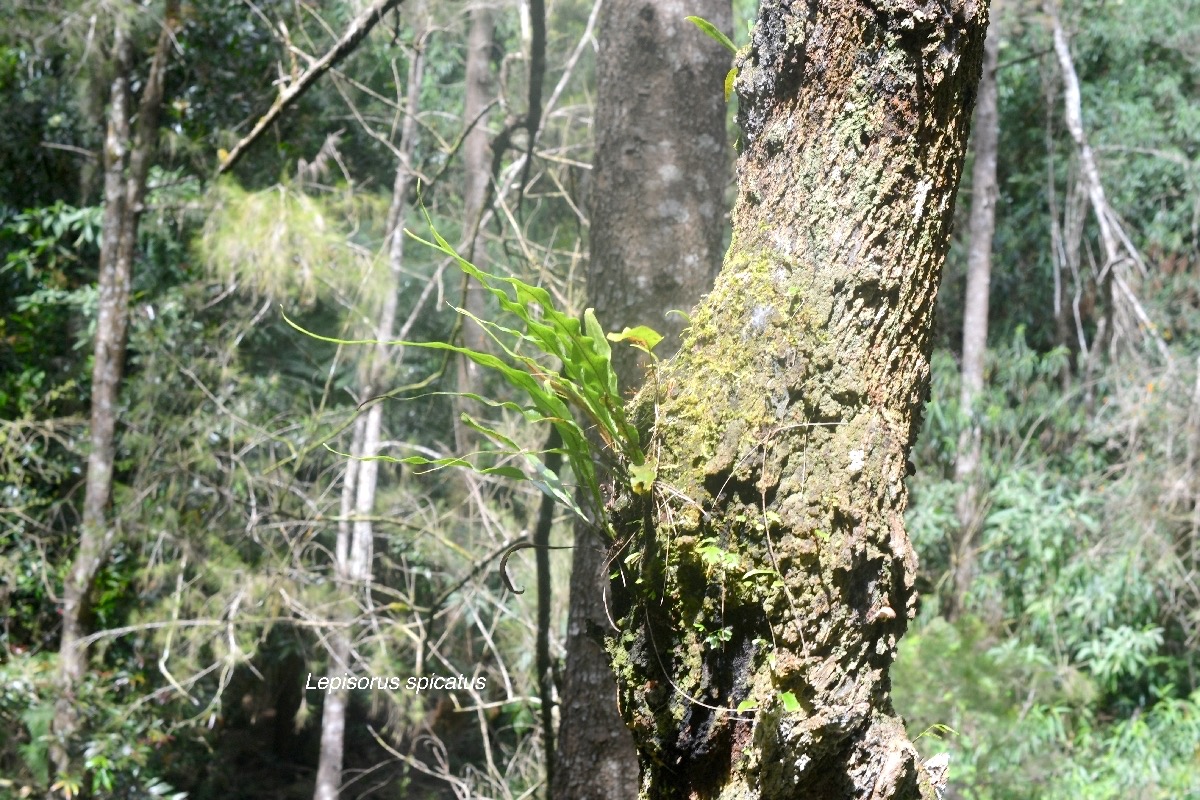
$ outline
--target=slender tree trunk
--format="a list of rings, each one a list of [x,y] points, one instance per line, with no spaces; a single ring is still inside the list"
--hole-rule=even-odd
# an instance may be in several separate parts
[[[658,472],[652,492],[635,494],[620,485],[611,506],[615,528],[613,610],[621,630],[609,640],[623,710],[639,748],[642,796],[656,798],[930,798],[935,790],[891,705],[889,672],[898,641],[915,612],[916,557],[904,527],[906,460],[920,426],[935,296],[945,255],[984,45],[987,5],[960,0],[933,6],[900,0],[765,1],[737,80],[743,136],[733,240],[715,287],[694,315],[680,352],[635,399],[632,409]]]
[[[596,147],[592,193],[588,296],[600,320],[609,330],[645,324],[669,335],[659,350],[664,357],[677,349],[683,318],[665,313],[673,308],[687,312],[710,287],[720,264],[726,209],[724,198],[731,156],[726,139],[722,82],[731,62],[728,54],[684,19],[689,13],[703,16],[725,31],[732,26],[729,0],[710,0],[689,4],[674,0],[605,0],[598,32]],[[631,738],[615,704],[616,690],[599,637],[610,627],[605,609],[606,549],[593,530],[582,525],[576,529],[559,743],[552,795],[557,800],[633,797],[637,791],[636,756]],[[623,387],[640,385],[644,367],[631,347],[613,347],[614,364]]]
[[[482,269],[487,270],[487,256],[480,229],[482,224],[491,176],[491,163],[488,125],[480,116],[484,114],[492,98],[490,63],[494,37],[494,13],[489,7],[480,6],[470,10],[467,49],[463,125],[474,125],[467,134],[462,149],[464,176],[464,222],[469,232],[465,245],[466,258]],[[457,382],[460,391],[475,391],[479,389],[480,375],[478,365],[464,357],[457,360]],[[463,283],[464,307],[477,316],[484,316],[482,289],[465,278]],[[462,332],[464,346],[478,351],[487,348],[486,335],[477,325],[466,325]],[[454,424],[456,452],[465,453],[471,451],[474,433],[455,416]],[[467,411],[465,404],[460,410]]]
[[[373,401],[354,426],[351,455],[357,459],[347,467],[342,496],[343,522],[339,523],[335,570],[350,596],[363,599],[369,610],[373,559],[373,518],[378,481],[378,461],[371,458],[380,452],[383,426],[383,403]],[[390,361],[398,359],[392,348],[384,344],[394,338],[404,258],[405,222],[417,133],[416,116],[418,111],[424,64],[421,34],[418,30],[416,51],[409,69],[406,91],[406,114],[401,129],[401,159],[397,167],[388,222],[389,272],[374,336],[377,343],[361,366],[359,378],[360,395],[365,403],[379,392]],[[340,796],[348,693],[345,689],[327,694],[322,713],[322,734],[314,800],[335,800]],[[339,675],[349,669],[352,630],[340,627],[330,633],[330,675]],[[346,520],[353,511],[353,522]],[[356,608],[345,619],[352,619]]]
[[[1000,32],[998,24],[998,3],[993,1],[971,139],[974,155],[969,231],[968,268],[963,326],[960,407],[969,420],[959,436],[954,473],[960,492],[956,507],[958,527],[954,541],[952,589],[946,613],[951,620],[960,614],[973,577],[975,557],[975,537],[981,524],[976,473],[982,456],[981,428],[974,404],[983,387],[989,313],[991,259],[997,195],[997,157],[999,128],[997,78]]]
[[[1066,273],[1069,267],[1066,258],[1066,246],[1063,227],[1060,221],[1060,204],[1057,196],[1056,183],[1054,121],[1052,91],[1047,78],[1043,70],[1043,90],[1046,96],[1045,109],[1045,125],[1043,134],[1046,150],[1046,170],[1045,191],[1050,220],[1050,236],[1051,260],[1053,271],[1053,296],[1052,300],[1057,344],[1073,354],[1077,353],[1077,342],[1072,338],[1068,323]],[[1063,369],[1060,377],[1063,394],[1070,390],[1074,359],[1070,359]]]
[[[480,6],[472,9],[469,16],[468,49],[465,68],[464,125],[472,125],[463,142],[464,188],[464,215],[471,234],[468,250],[468,258],[478,265],[487,257],[480,246],[478,227],[482,221],[490,180],[490,152],[488,127],[485,119],[481,119],[492,99],[490,66],[494,37],[494,12],[488,7]]]
[[[314,800],[335,800],[339,799],[342,774],[346,711],[348,706],[349,692],[343,688],[327,693],[323,701],[318,769],[314,791]],[[329,676],[342,675],[349,671],[350,655],[349,631],[339,628],[330,633]]]
[[[314,800],[335,800],[339,795],[343,762],[345,719],[349,691],[341,688],[327,693],[323,701],[318,769],[314,790]],[[352,429],[350,454],[343,480],[340,502],[340,515],[335,546],[334,567],[337,582],[344,592],[351,595],[350,555],[354,506],[366,421],[361,415],[355,421]],[[329,675],[342,675],[349,666],[350,645],[349,632],[340,625],[329,632]],[[342,616],[349,619],[354,614],[351,608]]]
[[[537,601],[535,653],[535,665],[540,703],[540,718],[542,730],[547,792],[547,800],[552,797],[557,778],[556,738],[555,734],[553,690],[555,671],[550,649],[551,630],[552,582],[549,559],[550,537],[553,527],[556,500],[550,494],[543,494],[531,542],[536,550]],[[563,459],[561,449],[563,443],[557,428],[552,427],[545,442],[544,464],[551,473],[560,474]]]
[[[422,51],[419,47],[410,66],[407,87],[406,115],[401,131],[401,162],[397,168],[389,217],[389,277],[375,333],[376,346],[364,365],[360,382],[364,401],[369,401],[382,387],[382,377],[397,358],[395,350],[384,343],[394,338],[399,295],[403,274],[408,195],[413,181],[412,161],[414,157],[417,131],[416,120],[423,76],[424,60]],[[373,401],[367,410],[362,453],[364,460],[360,466],[356,495],[354,531],[350,558],[352,575],[357,580],[370,580],[373,547],[373,527],[370,518],[374,510],[379,461],[373,458],[378,454],[382,439],[383,403]]]
[[[129,297],[138,228],[150,162],[154,156],[165,69],[170,47],[170,28],[178,14],[178,2],[169,2],[137,110],[137,131],[133,133],[130,84],[134,65],[134,46],[121,11],[116,14],[112,56],[114,67],[104,148],[104,210],[99,272],[97,321],[93,357],[89,451],[78,549],[64,585],[59,664],[60,694],[55,711],[51,757],[58,774],[67,774],[72,770],[72,739],[78,728],[75,690],[84,680],[88,659],[84,639],[91,587],[117,535],[108,515],[112,494],[119,392],[123,376]]]

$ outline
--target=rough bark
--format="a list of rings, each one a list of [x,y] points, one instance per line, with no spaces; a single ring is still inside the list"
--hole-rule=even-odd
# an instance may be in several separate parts
[[[611,508],[618,538],[613,598],[621,632],[609,640],[623,711],[638,744],[644,798],[933,798],[934,790],[891,704],[889,672],[897,642],[915,613],[916,556],[904,528],[906,460],[918,430],[928,377],[931,322],[982,57],[987,3],[836,0],[763,3],[737,82],[744,142],[732,244],[715,287],[695,313],[680,352],[632,404],[659,472],[652,492],[638,496],[619,488]]]
[[[78,727],[75,690],[83,682],[88,661],[84,638],[91,587],[112,546],[117,531],[107,517],[112,495],[119,393],[123,375],[132,273],[147,177],[157,141],[159,112],[162,104],[163,78],[170,49],[170,29],[178,15],[178,2],[169,2],[138,105],[136,133],[132,126],[133,102],[130,86],[134,72],[134,45],[121,9],[115,13],[112,56],[114,71],[111,83],[104,150],[104,205],[98,287],[98,304],[93,356],[88,460],[78,548],[63,588],[62,629],[59,654],[60,693],[52,726],[51,760],[60,775],[72,771],[72,739]]]
[[[658,351],[665,356],[676,349],[684,322],[667,310],[688,311],[710,287],[720,264],[726,209],[724,198],[731,156],[726,139],[722,82],[731,62],[728,54],[684,19],[689,13],[705,17],[723,30],[730,30],[732,14],[728,0],[707,0],[689,5],[676,0],[605,0],[598,31],[596,143],[592,192],[588,297],[600,320],[609,330],[646,324],[669,336]],[[558,754],[552,793],[556,799],[629,798],[637,793],[636,753],[616,705],[616,688],[599,638],[610,626],[605,609],[606,548],[593,529],[580,525],[575,537]],[[614,363],[622,386],[640,385],[644,367],[631,347],[613,347]]]
[[[702,16],[721,29],[730,30],[732,13],[727,0],[686,3],[681,0],[605,0],[598,33],[595,159],[590,204],[591,234],[587,297],[607,329],[645,324],[667,336],[659,355],[676,351],[685,320],[670,310],[688,311],[712,284],[720,265],[727,210],[724,198],[730,172],[722,85],[730,64],[728,53],[684,19],[689,15]],[[614,347],[614,364],[624,386],[639,386],[642,368],[632,347]]]
[[[954,537],[952,588],[946,612],[951,620],[960,613],[973,576],[975,557],[974,539],[980,524],[976,474],[982,455],[982,431],[973,405],[984,386],[984,364],[988,331],[991,261],[997,194],[997,158],[999,126],[997,80],[1000,33],[998,25],[998,3],[993,2],[986,43],[971,139],[974,154],[971,207],[969,219],[968,267],[963,322],[960,406],[969,419],[959,437],[954,474],[960,492],[956,507],[958,529]]]
[[[341,583],[350,588],[350,596],[363,598],[369,608],[373,561],[373,520],[378,481],[378,461],[383,429],[383,403],[373,401],[353,428],[352,454],[358,461],[348,466],[342,489],[342,516],[335,554],[335,571]],[[416,122],[424,68],[421,34],[418,28],[416,51],[409,69],[406,90],[406,112],[401,129],[400,161],[396,172],[388,221],[389,273],[374,333],[376,343],[362,364],[358,377],[360,396],[367,402],[379,391],[390,362],[396,361],[391,347],[384,343],[396,339],[396,319],[403,276],[406,212],[413,175],[412,162],[415,152],[417,126]],[[348,691],[342,690],[327,694],[322,713],[322,733],[314,800],[336,800],[340,795]],[[339,627],[330,633],[331,653],[330,674],[341,674],[349,668],[350,631]],[[347,523],[348,510],[352,508],[354,521]],[[405,325],[402,339],[411,325]],[[356,608],[345,619],[352,619]]]

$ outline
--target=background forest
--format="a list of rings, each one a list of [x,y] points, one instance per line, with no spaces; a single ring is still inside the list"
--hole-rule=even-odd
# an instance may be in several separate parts
[[[584,315],[590,218],[606,200],[592,180],[598,48],[628,45],[605,40],[599,0],[465,2],[0,2],[0,673],[0,797],[338,797],[545,797],[549,710],[562,707],[571,550],[552,550],[547,670],[538,670],[538,598],[506,588],[498,557],[544,514],[536,469],[508,450],[543,452],[545,433],[525,425],[506,383],[451,351],[371,341],[446,342],[498,353],[504,329],[476,326],[470,316],[512,324],[444,252],[403,234],[438,235],[485,270],[543,288],[564,313]],[[910,480],[909,530],[920,556],[921,605],[893,672],[895,703],[923,755],[951,753],[951,798],[1200,798],[1200,7],[1166,0],[1066,0],[1061,7],[1007,0],[994,6],[989,56],[936,317],[933,382]],[[306,691],[310,678],[343,674],[465,677],[457,691]],[[516,553],[506,565],[516,587],[535,586],[533,552]],[[711,4],[681,9],[677,35],[708,41],[683,15],[718,17]],[[731,38],[744,45],[755,3],[736,0]],[[570,546],[572,513],[560,503],[550,542]],[[64,636],[87,646],[84,664],[62,662]],[[628,230],[631,239],[674,235],[651,225]],[[727,209],[732,184],[712,190],[711,204]],[[96,421],[113,428],[107,463]],[[728,164],[736,156],[731,100]],[[731,56],[712,45],[722,75]]]

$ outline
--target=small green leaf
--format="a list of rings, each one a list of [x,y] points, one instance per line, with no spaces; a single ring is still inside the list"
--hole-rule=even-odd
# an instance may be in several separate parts
[[[633,465],[629,468],[631,487],[634,493],[640,495],[648,494],[652,489],[656,476],[657,464],[655,459],[650,458],[640,465]]]
[[[588,517],[585,511],[576,503],[571,490],[564,485],[558,475],[546,467],[542,461],[531,453],[523,453],[534,474],[529,479],[540,491],[561,503],[577,515],[580,519],[587,521]]]
[[[783,692],[779,694],[779,698],[783,705],[785,712],[792,713],[800,710],[800,704],[795,695],[791,692]]]
[[[768,569],[756,568],[748,571],[742,576],[742,580],[746,581],[758,576],[763,575],[778,577],[777,571],[773,569]]]
[[[730,39],[710,22],[700,17],[694,16],[689,16],[685,18],[697,26],[701,31],[728,49],[731,53],[736,54],[737,48]]]
[[[913,740],[915,742],[924,736],[929,735],[936,739],[942,739],[944,735],[948,733],[955,736],[960,736],[961,734],[950,726],[939,723],[934,723],[927,728]]]
[[[733,93],[734,88],[734,84],[738,74],[738,68],[735,64],[728,72],[724,81],[724,98],[726,103],[728,103]]]
[[[736,709],[738,712],[742,712],[757,709],[757,703],[752,699],[747,698],[739,703]]]
[[[629,340],[632,345],[647,352],[652,351],[664,338],[661,334],[645,325],[640,325],[634,328],[626,327],[621,333],[608,333],[607,339],[614,342],[619,342]]]
[[[599,364],[596,370],[604,384],[601,389],[614,396],[618,391],[615,372],[610,368],[611,358],[611,349],[602,328],[595,316],[593,308],[587,308],[584,313],[584,328],[591,341],[591,349],[599,360]]]

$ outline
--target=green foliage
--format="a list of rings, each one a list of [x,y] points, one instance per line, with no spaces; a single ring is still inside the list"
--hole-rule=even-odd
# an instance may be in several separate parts
[[[358,400],[355,364],[341,348],[303,339],[266,314],[263,294],[285,305],[300,325],[361,335],[379,300],[389,194],[368,188],[389,185],[395,169],[392,99],[411,65],[409,13],[388,21],[338,68],[348,78],[320,81],[239,166],[240,184],[205,185],[217,147],[229,146],[273,99],[299,52],[323,53],[354,10],[340,5],[322,16],[287,3],[266,0],[253,6],[186,2],[173,39],[165,102],[134,266],[125,376],[116,410],[119,419],[111,521],[115,542],[89,604],[89,627],[106,630],[91,648],[76,775],[54,776],[47,766],[47,722],[59,689],[53,684],[62,578],[73,557],[86,439],[90,337],[95,315],[100,149],[110,70],[108,15],[83,44],[72,25],[89,16],[31,7],[18,9],[0,36],[0,96],[11,113],[0,124],[0,160],[17,165],[0,176],[0,525],[0,740],[0,795],[67,789],[91,790],[97,798],[162,796],[174,785],[200,799],[279,794],[282,763],[309,761],[322,699],[314,694],[295,719],[294,753],[282,758],[243,712],[245,698],[280,690],[275,665],[297,656],[317,671],[325,664],[322,623],[343,600],[328,567],[340,516],[336,496],[344,465],[320,446],[348,432]],[[535,501],[524,488],[485,482],[466,505],[457,484],[401,481],[405,471],[384,469],[380,488],[373,610],[354,648],[378,674],[408,674],[435,658],[489,671],[498,658],[514,667],[483,702],[510,702],[492,722],[491,742],[508,786],[475,786],[498,797],[535,785],[527,698],[528,610],[512,598],[502,607],[490,593],[493,575],[471,571],[494,530],[518,530]],[[444,231],[459,237],[464,36],[457,9],[448,9],[427,41],[428,68],[414,171],[440,179],[430,212]],[[562,288],[580,253],[578,166],[569,193],[541,191],[571,170],[535,170],[542,196],[524,204],[529,248],[560,307],[569,306],[574,287]],[[538,149],[573,166],[588,161],[586,50]],[[346,750],[379,761],[366,722],[397,737],[425,721],[431,709],[403,692],[352,707]],[[448,433],[444,410],[420,401],[387,407],[388,436],[431,443]],[[401,308],[440,276],[435,252],[410,247],[401,278]],[[334,168],[323,177],[269,189],[343,127]],[[161,4],[127,10],[135,23],[135,104]],[[566,50],[577,43],[590,7],[566,2],[554,14],[575,23],[557,38],[547,85],[555,86]],[[382,380],[432,385],[445,360],[409,352]],[[426,311],[413,322],[412,339],[446,338],[445,317]],[[498,13],[497,45],[519,51],[521,25],[515,13]],[[523,106],[523,76],[503,60],[505,88]],[[608,346],[587,321],[570,332],[592,350]],[[513,441],[511,414],[499,407],[501,419],[478,422]],[[481,246],[501,261],[509,243],[488,230]],[[374,126],[374,133],[348,119],[347,100]],[[463,632],[477,623],[487,643]],[[450,752],[456,771],[465,756]]]
[[[145,672],[127,667],[92,674],[75,689],[78,706],[90,730],[84,746],[82,763],[88,771],[87,786],[96,796],[146,799],[165,797],[182,800],[187,794],[175,792],[170,783],[157,776],[165,772],[162,747],[172,739],[163,716],[164,707],[152,708],[136,701],[136,691],[145,681]],[[85,780],[80,776],[53,776],[48,755],[52,734],[50,727],[57,690],[53,660],[46,656],[21,653],[0,665],[0,742],[0,759],[7,783],[0,782],[0,789],[8,789],[15,798],[48,791],[52,787],[82,787]]]
[[[1091,139],[1100,157],[1110,200],[1127,220],[1134,220],[1144,248],[1158,256],[1200,251],[1194,214],[1195,197],[1200,196],[1200,177],[1194,160],[1200,149],[1200,113],[1195,100],[1200,74],[1192,40],[1197,28],[1194,9],[1164,0],[1132,0],[1118,4],[1105,3],[1103,14],[1090,15],[1073,40],[1085,108],[1105,110],[1088,116],[1087,122],[1095,132]]]
[[[235,282],[246,289],[274,298],[294,298],[302,305],[311,305],[320,295],[379,296],[369,281],[381,279],[383,270],[371,270],[372,257],[361,248],[356,248],[347,233],[357,218],[366,215],[382,216],[380,207],[366,202],[366,196],[319,198],[283,184],[253,193],[240,188],[232,179],[219,182],[210,192],[211,209],[196,245],[197,255],[220,280]]]
[[[1196,162],[1200,139],[1195,98],[1200,76],[1193,43],[1199,26],[1194,6],[1163,0],[1083,0],[1061,4],[1081,87],[1084,124],[1097,158],[1107,196],[1150,264],[1144,289],[1138,291],[1166,336],[1185,337],[1194,347],[1200,323],[1200,302],[1181,285],[1181,272],[1200,255],[1200,233],[1194,215],[1200,185]],[[990,295],[1005,299],[1002,308],[992,302],[992,341],[1007,339],[1018,324],[1026,327],[1028,342],[1042,352],[1064,343],[1055,328],[1052,218],[1047,205],[1054,202],[1060,223],[1080,191],[1075,146],[1064,124],[1061,87],[1047,28],[1019,4],[998,8],[1002,32],[999,81],[998,200]],[[936,323],[939,346],[956,348],[961,337],[970,170],[967,166],[957,211],[956,240],[948,259]],[[1085,273],[1080,296],[1083,332],[1091,341],[1103,310],[1102,289],[1089,285]],[[1066,269],[1060,280],[1069,317],[1075,280]],[[1083,233],[1091,245],[1098,234],[1089,210],[1084,210]],[[1071,321],[1070,339],[1077,337]]]
[[[687,16],[686,20],[691,22],[705,34],[723,46],[733,55],[737,55],[737,47],[727,36],[707,20],[694,16]],[[727,73],[723,85],[724,99],[728,102],[733,93],[734,83],[738,74],[738,68],[735,64]]]
[[[710,570],[720,573],[722,577],[726,571],[737,571],[741,565],[741,560],[737,554],[720,546],[719,540],[714,537],[704,539],[696,550],[702,561]]]
[[[1137,631],[1126,624],[1115,627],[1102,629],[1097,638],[1084,642],[1075,654],[1075,659],[1087,668],[1109,691],[1116,691],[1122,679],[1135,678],[1161,658],[1158,654],[1163,644],[1163,629],[1158,626]]]
[[[1062,353],[1037,355],[1018,338],[992,355],[988,382],[972,414],[982,430],[983,460],[980,469],[981,528],[976,536],[977,569],[966,602],[970,615],[952,626],[925,613],[919,626],[903,640],[894,678],[897,705],[915,731],[934,723],[948,724],[963,734],[947,741],[952,750],[952,781],[968,798],[1024,797],[1036,785],[1038,797],[1179,797],[1200,791],[1194,776],[1196,694],[1189,676],[1195,661],[1186,644],[1191,617],[1167,599],[1188,591],[1189,572],[1175,543],[1181,540],[1154,508],[1184,468],[1181,436],[1190,413],[1191,374],[1149,369],[1112,374],[1095,387],[1097,411],[1088,417],[1081,393],[1062,393]],[[909,528],[921,554],[926,586],[945,585],[950,567],[946,536],[958,526],[955,505],[963,488],[950,478],[959,433],[973,418],[957,408],[956,366],[943,355],[934,357],[933,398],[917,456]],[[1183,731],[1165,728],[1167,718],[1179,721]]]
[[[603,504],[585,424],[595,430],[608,450],[617,457],[617,468],[632,470],[631,478],[644,488],[653,478],[636,429],[626,417],[607,339],[628,340],[648,352],[663,338],[645,326],[607,337],[589,308],[581,321],[558,310],[548,291],[511,277],[499,277],[482,271],[461,257],[431,224],[432,242],[411,234],[414,239],[453,258],[463,272],[475,280],[522,326],[520,330],[479,318],[461,307],[454,310],[481,327],[502,352],[504,357],[445,342],[392,341],[389,345],[445,351],[462,355],[499,377],[527,401],[528,405],[486,398],[476,393],[458,393],[485,405],[518,413],[529,424],[549,423],[557,429],[572,471],[582,485],[597,521]],[[380,460],[435,468],[468,467],[482,474],[527,480],[586,520],[589,516],[554,472],[536,455],[499,430],[464,414],[464,422],[498,446],[500,455],[520,457],[526,469],[505,464],[479,464],[460,457],[439,458],[374,456]],[[318,336],[287,320],[294,328],[316,339],[344,345],[375,344],[370,340],[351,341]],[[560,362],[558,370],[521,351],[527,349]],[[576,412],[587,421],[577,422]]]
[[[1044,649],[991,639],[978,618],[965,618],[953,626],[938,618],[925,617],[902,641],[892,678],[897,707],[905,714],[911,731],[928,725],[947,724],[956,732],[929,749],[951,751],[951,781],[961,796],[970,800],[1015,800],[1032,796],[1054,800],[1084,797],[1116,800],[1129,797],[1168,798],[1189,797],[1200,791],[1194,760],[1200,741],[1200,695],[1165,698],[1127,718],[1109,724],[1097,717],[1091,706],[1096,690],[1092,681],[1078,669],[1058,662]]]
[[[1174,347],[1174,366],[1154,367],[1131,361],[1097,367],[1090,382],[1045,327],[1024,334],[1025,313],[1041,300],[1019,301],[1025,285],[1042,281],[1031,264],[1049,254],[1014,255],[1038,239],[1030,225],[1045,225],[1044,213],[1015,200],[1028,190],[1030,203],[1044,202],[1042,178],[1023,176],[1017,163],[1002,181],[1002,201],[992,293],[1009,301],[993,308],[993,349],[989,354],[985,386],[972,409],[959,408],[958,367],[951,352],[936,351],[925,427],[915,452],[909,527],[920,554],[926,608],[917,627],[902,641],[893,679],[897,706],[915,732],[930,724],[949,724],[962,735],[950,737],[952,785],[966,798],[1191,797],[1200,792],[1195,773],[1197,703],[1192,538],[1194,453],[1194,347]],[[972,423],[981,429],[983,460],[976,474],[981,520],[973,542],[977,559],[963,618],[952,625],[934,617],[937,592],[952,580],[949,538],[959,525],[955,508],[964,488],[952,479],[961,433]],[[1012,110],[1018,88],[1036,108],[1040,78],[1015,61],[1000,95]],[[1031,134],[1029,127],[1012,124],[1004,135],[1011,141]],[[1190,313],[1182,303],[1169,309],[1180,320]],[[1152,118],[1141,118],[1151,128],[1165,121],[1163,112]],[[1130,88],[1115,81],[1105,88],[1122,94]],[[1144,228],[1138,241],[1154,241],[1157,235]],[[1094,67],[1081,55],[1081,76]],[[943,288],[947,299],[959,291],[952,283]],[[1116,120],[1090,120],[1102,130]],[[1096,331],[1086,319],[1083,331],[1090,339]],[[1005,262],[1026,264],[1022,271],[1008,269]]]
[[[11,209],[49,207],[59,202],[90,203],[92,198],[79,199],[78,192],[80,165],[78,155],[66,149],[46,147],[47,142],[78,147],[91,147],[95,140],[84,124],[78,99],[81,81],[79,63],[73,59],[63,36],[39,36],[38,24],[29,17],[53,18],[54,12],[39,6],[20,10],[10,6],[0,33],[0,103],[6,112],[0,119],[0,163],[6,165],[0,173],[0,217]],[[71,27],[58,19],[63,28]]]
[[[100,207],[75,208],[60,201],[48,206],[0,216],[0,348],[0,419],[14,419],[31,416],[40,405],[39,417],[51,409],[69,412],[79,406],[70,402],[76,384],[86,382],[87,376],[80,376],[71,368],[81,363],[94,321],[97,296],[88,274],[99,247]]]
[[[51,206],[31,209],[12,216],[3,226],[5,235],[20,240],[20,244],[6,253],[2,270],[19,269],[27,280],[32,280],[39,269],[61,272],[65,264],[76,261],[79,249],[85,246],[98,247],[102,212],[100,207],[75,208],[59,201]]]
[[[684,19],[691,22],[705,34],[722,45],[732,54],[736,55],[737,48],[730,39],[710,22],[700,17],[694,16],[689,16]]]

